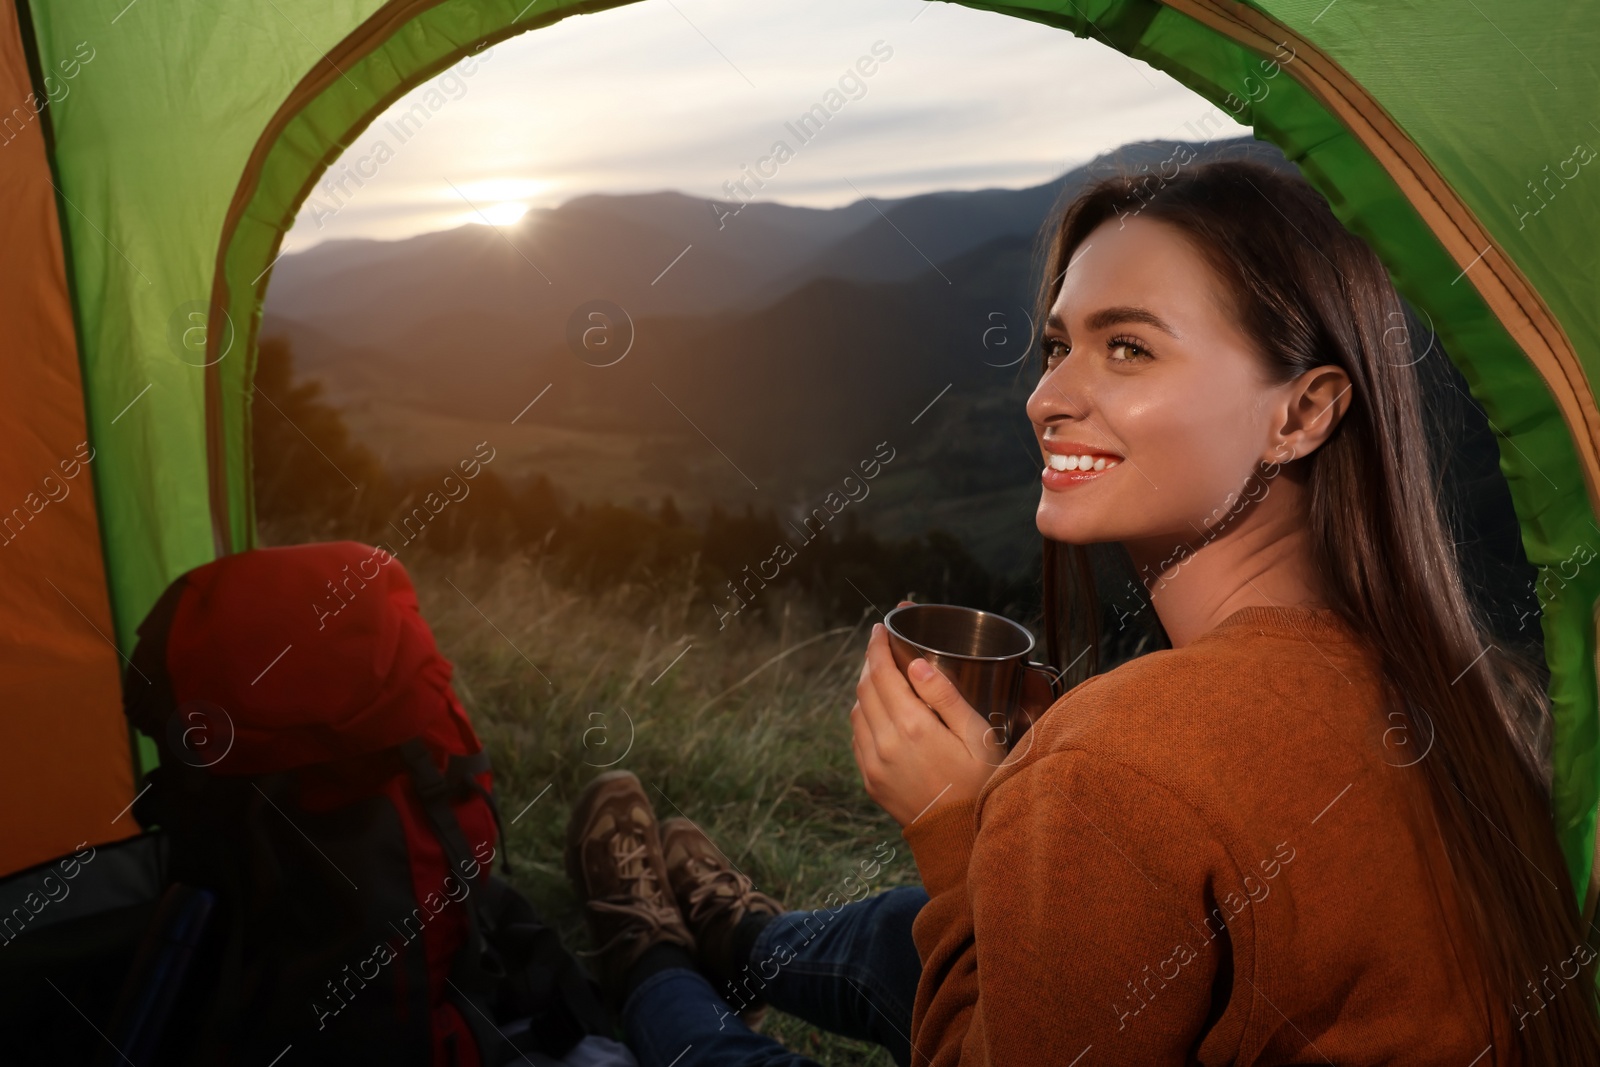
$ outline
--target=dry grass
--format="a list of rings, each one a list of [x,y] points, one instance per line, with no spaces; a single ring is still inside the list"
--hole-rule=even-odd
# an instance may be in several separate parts
[[[514,881],[574,949],[590,947],[581,912],[562,870],[561,849],[572,797],[607,764],[635,772],[644,783],[661,818],[680,812],[696,820],[757,886],[793,907],[821,907],[883,840],[897,848],[877,885],[915,883],[917,873],[897,827],[864,793],[851,755],[848,716],[872,614],[868,609],[854,627],[822,629],[799,602],[773,610],[774,625],[755,625],[746,614],[719,632],[713,609],[693,600],[689,577],[663,590],[624,585],[592,596],[564,587],[546,560],[440,558],[414,545],[402,554],[443,652],[456,664],[456,687],[493,759]],[[877,1048],[820,1033],[798,1020],[771,1012],[764,1030],[825,1064],[890,1064],[889,1056]]]

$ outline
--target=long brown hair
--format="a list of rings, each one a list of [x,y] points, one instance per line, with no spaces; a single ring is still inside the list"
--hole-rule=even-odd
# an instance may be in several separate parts
[[[1440,508],[1403,304],[1375,252],[1343,227],[1320,194],[1298,175],[1247,159],[1219,159],[1179,169],[1172,178],[1123,173],[1100,179],[1077,194],[1049,233],[1037,309],[1040,323],[1053,306],[1072,255],[1099,224],[1137,214],[1175,226],[1193,240],[1231,291],[1242,322],[1275,382],[1286,382],[1314,366],[1337,364],[1352,380],[1349,410],[1322,447],[1294,462],[1306,466],[1313,559],[1328,604],[1378,649],[1387,686],[1409,737],[1428,752],[1419,762],[1467,919],[1472,923],[1499,1021],[1516,1014],[1510,1049],[1496,1049],[1494,1060],[1540,1067],[1600,1062],[1600,1029],[1594,974],[1571,878],[1554,830],[1544,725],[1549,709],[1535,663],[1492,642],[1488,625],[1469,600],[1456,550]],[[1100,604],[1086,548],[1044,540],[1044,620],[1048,655],[1072,684],[1094,673],[1098,667]],[[1570,959],[1581,967],[1567,989],[1538,985]]]

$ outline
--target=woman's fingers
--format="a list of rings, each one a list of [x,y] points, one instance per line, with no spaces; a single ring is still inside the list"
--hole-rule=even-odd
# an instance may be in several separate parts
[[[871,659],[864,660],[862,671],[856,687],[857,705],[864,725],[876,748],[886,741],[894,728],[891,718],[880,697],[871,672]]]
[[[869,643],[868,658],[874,669],[873,677],[880,697],[888,708],[892,719],[904,730],[919,731],[927,722],[927,709],[931,708],[944,727],[963,741],[970,753],[991,763],[995,745],[986,738],[992,727],[967,701],[949,678],[921,657],[912,661],[904,675],[894,662],[886,634],[879,628]]]
[[[947,727],[959,735],[964,735],[968,718],[976,714],[949,679],[925,659],[919,657],[911,663],[907,672],[910,684],[917,695],[934,710]]]
[[[943,676],[922,678],[917,688],[897,668],[883,625],[874,626],[857,688],[857,703],[851,708],[852,748],[867,794],[904,827],[948,792],[957,800],[977,796],[995,764],[981,757],[984,722]]]
[[[928,722],[928,712],[895,662],[889,644],[886,630],[880,625],[876,625],[869,641],[867,653],[867,673],[878,702],[883,710],[885,719],[902,735],[913,738],[919,735]]]
[[[984,734],[989,725],[971,706],[947,677],[924,659],[913,660],[908,671],[911,685],[918,697],[930,707],[951,732],[965,741],[970,751],[981,752],[984,747]]]
[[[881,779],[881,762],[878,758],[872,736],[867,725],[859,702],[851,710],[852,737],[852,749],[863,783],[870,795],[875,791],[876,783]]]

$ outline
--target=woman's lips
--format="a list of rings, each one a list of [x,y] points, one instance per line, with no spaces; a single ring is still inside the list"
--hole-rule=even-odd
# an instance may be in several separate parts
[[[1120,459],[1103,455],[1062,455],[1053,453],[1040,478],[1045,489],[1060,490],[1079,485],[1103,477],[1120,466]],[[1061,469],[1064,465],[1071,469]]]

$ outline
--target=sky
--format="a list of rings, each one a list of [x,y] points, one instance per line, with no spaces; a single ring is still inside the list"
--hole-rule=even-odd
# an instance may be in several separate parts
[[[1034,186],[1121,144],[1147,139],[1229,137],[1250,132],[1174,80],[1102,43],[1011,17],[940,2],[905,0],[649,0],[579,17],[497,44],[415,90],[372,123],[334,165],[304,205],[282,249],[291,254],[336,237],[393,239],[468,224],[509,225],[529,209],[552,208],[578,195],[667,190],[730,201],[728,185],[760,166],[766,176],[755,198],[822,208],[939,190]],[[829,110],[827,126],[804,141],[792,127],[815,105]],[[779,140],[790,152],[773,155]]]

